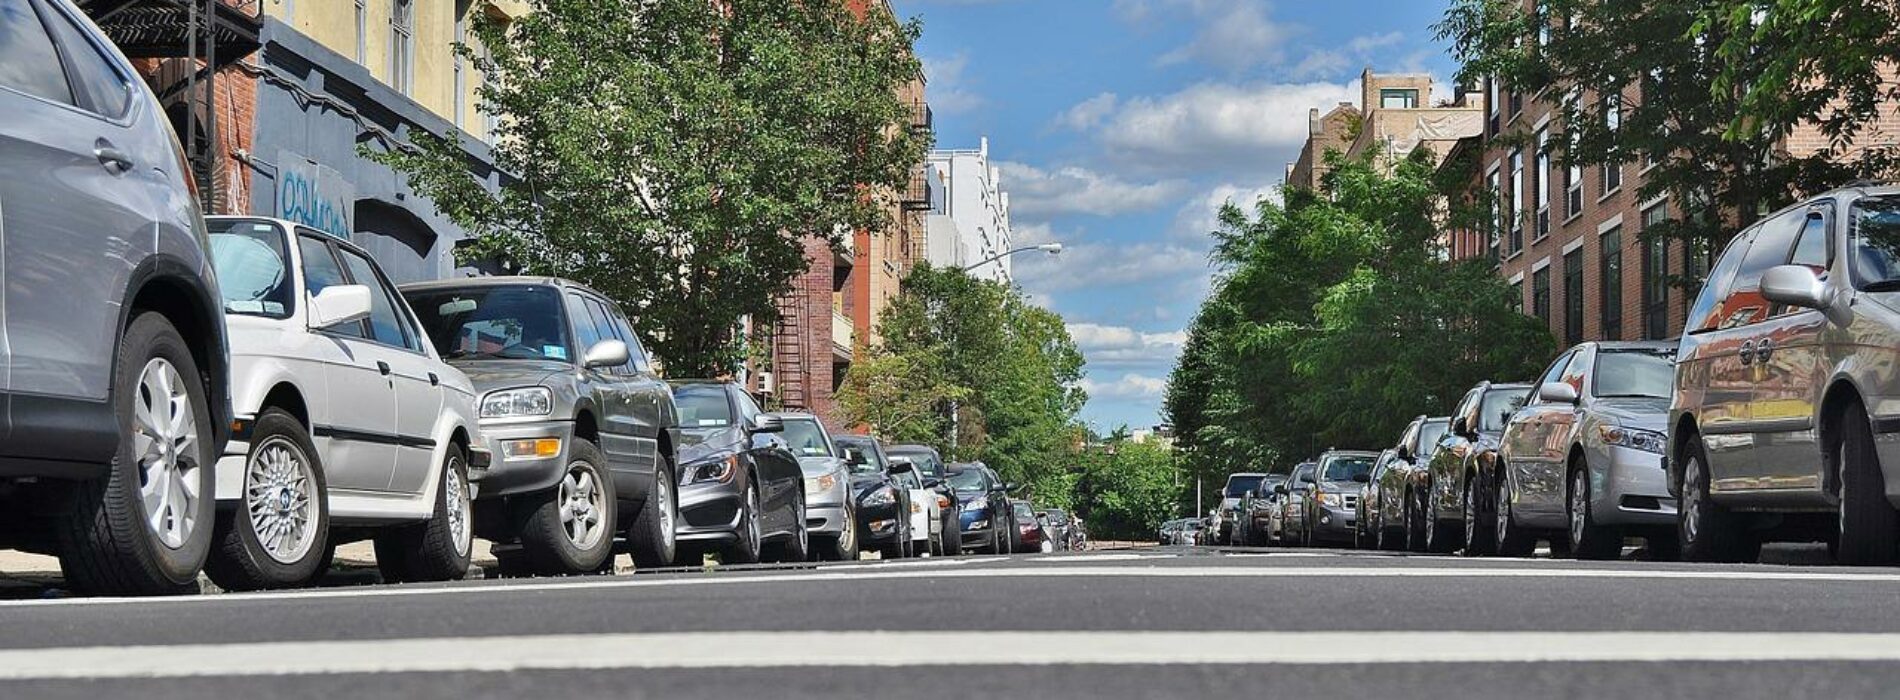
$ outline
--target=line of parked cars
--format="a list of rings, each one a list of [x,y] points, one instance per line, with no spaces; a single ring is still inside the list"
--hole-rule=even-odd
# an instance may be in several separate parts
[[[894,555],[1035,549],[1051,531],[982,464],[948,465],[931,449],[831,434],[811,415],[766,413],[739,385],[715,380],[662,380],[619,306],[583,285],[555,278],[499,277],[395,285],[364,248],[293,222],[259,217],[201,215],[194,177],[163,108],[123,54],[69,1],[16,2],[0,35],[0,193],[0,528],[0,545],[58,556],[68,586],[80,593],[137,595],[195,591],[201,570],[222,588],[243,590],[311,585],[325,574],[338,544],[371,539],[385,580],[424,581],[464,577],[477,536],[491,541],[504,574],[578,574],[609,570],[616,552],[628,552],[639,567],[695,562],[708,551],[730,562],[850,559],[866,548]]]
[[[1809,198],[1764,218],[1735,236],[1715,261],[1676,341],[1590,341],[1564,350],[1534,382],[1481,382],[1466,392],[1447,416],[1415,418],[1392,446],[1380,451],[1332,451],[1276,474],[1234,474],[1209,525],[1220,541],[1247,544],[1340,544],[1483,556],[1526,556],[1543,540],[1554,552],[1589,559],[1619,557],[1632,538],[1654,559],[1754,561],[1764,541],[1823,542],[1843,564],[1888,564],[1900,557],[1900,291],[1900,186],[1859,183]]]

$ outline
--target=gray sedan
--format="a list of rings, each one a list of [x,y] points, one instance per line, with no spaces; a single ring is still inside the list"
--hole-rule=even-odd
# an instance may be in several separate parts
[[[1662,458],[1673,371],[1674,343],[1646,342],[1583,343],[1560,356],[1543,374],[1534,399],[1508,421],[1499,446],[1504,478],[1498,482],[1497,538],[1500,554],[1524,556],[1542,532],[1567,533],[1570,550],[1580,558],[1598,559],[1618,556],[1625,534],[1647,537],[1652,555],[1673,558],[1677,506],[1668,492]]]
[[[774,413],[784,424],[783,438],[798,460],[804,476],[804,491],[808,499],[805,517],[811,543],[811,558],[815,560],[854,560],[858,558],[856,515],[847,465],[829,433],[816,416],[806,413]]]

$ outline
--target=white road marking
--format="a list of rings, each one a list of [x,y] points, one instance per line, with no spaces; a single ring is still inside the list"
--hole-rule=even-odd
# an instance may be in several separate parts
[[[567,635],[158,646],[88,647],[0,651],[0,680],[136,678],[442,672],[495,672],[562,669],[703,669],[707,668],[1129,665],[1514,663],[1642,661],[1900,661],[1900,634],[1625,632],[959,632],[930,633],[870,632],[732,632],[716,633]]]
[[[571,582],[508,583],[493,585],[432,587],[388,586],[166,598],[83,598],[0,602],[0,608],[50,606],[126,605],[141,606],[227,604],[268,601],[437,596],[473,596],[530,592],[567,592],[610,589],[918,579],[1099,577],[1110,578],[1533,578],[1839,583],[1900,583],[1900,573],[1702,569],[1674,570],[1643,568],[1621,569],[1584,569],[1537,566],[1526,568],[1474,567],[1288,566],[1284,567],[1120,566],[1080,566],[1017,568],[960,568],[922,569],[894,566],[840,566],[801,572],[762,574],[693,575],[671,578],[617,577]]]
[[[1165,554],[1139,554],[1126,553],[1118,554],[1063,555],[1039,557],[1025,560],[1027,561],[1048,562],[1086,562],[1122,561],[1176,558],[1179,555]]]

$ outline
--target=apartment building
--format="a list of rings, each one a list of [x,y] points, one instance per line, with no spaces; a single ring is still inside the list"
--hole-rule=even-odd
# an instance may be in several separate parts
[[[1329,170],[1324,158],[1330,152],[1338,152],[1349,158],[1371,156],[1375,164],[1387,167],[1423,147],[1439,162],[1459,140],[1479,133],[1483,124],[1477,97],[1457,94],[1442,103],[1434,101],[1432,77],[1420,74],[1376,74],[1369,67],[1360,75],[1361,97],[1359,103],[1341,102],[1323,114],[1316,108],[1309,110],[1309,135],[1297,160],[1287,166],[1285,183],[1292,188],[1316,189]]]
[[[930,154],[928,163],[943,191],[942,204],[931,209],[927,219],[926,234],[932,237],[927,243],[930,263],[937,266],[967,267],[985,263],[971,270],[972,276],[1008,284],[1012,278],[1012,267],[1008,257],[984,263],[1011,250],[1014,240],[1010,222],[1008,192],[1002,189],[1000,170],[990,162],[989,140],[984,136],[976,149],[939,150]]]

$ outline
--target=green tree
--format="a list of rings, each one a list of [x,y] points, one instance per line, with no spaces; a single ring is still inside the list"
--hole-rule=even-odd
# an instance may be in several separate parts
[[[836,242],[841,231],[889,226],[883,203],[866,192],[902,186],[930,139],[900,125],[910,117],[895,88],[921,75],[911,48],[920,28],[877,11],[856,18],[843,1],[724,0],[531,0],[531,12],[507,27],[479,22],[474,29],[484,52],[460,45],[458,52],[489,77],[480,89],[482,108],[500,124],[491,139],[494,162],[505,177],[498,185],[470,177],[464,145],[413,133],[414,148],[371,154],[401,172],[450,219],[478,234],[469,257],[498,260],[519,272],[570,277],[594,286],[630,309],[636,330],[676,376],[716,376],[730,371],[746,352],[737,319],[772,320],[775,298],[807,266],[800,240],[815,236]]]
[[[1182,496],[1174,453],[1163,445],[1114,439],[1082,455],[1073,512],[1086,521],[1091,537],[1103,539],[1148,540],[1160,522],[1173,516]]]
[[[871,434],[891,443],[936,443],[946,434],[948,419],[943,408],[968,397],[969,389],[943,380],[930,358],[916,353],[899,354],[875,347],[865,349],[854,361],[837,396],[841,419],[847,424],[867,427]]]

